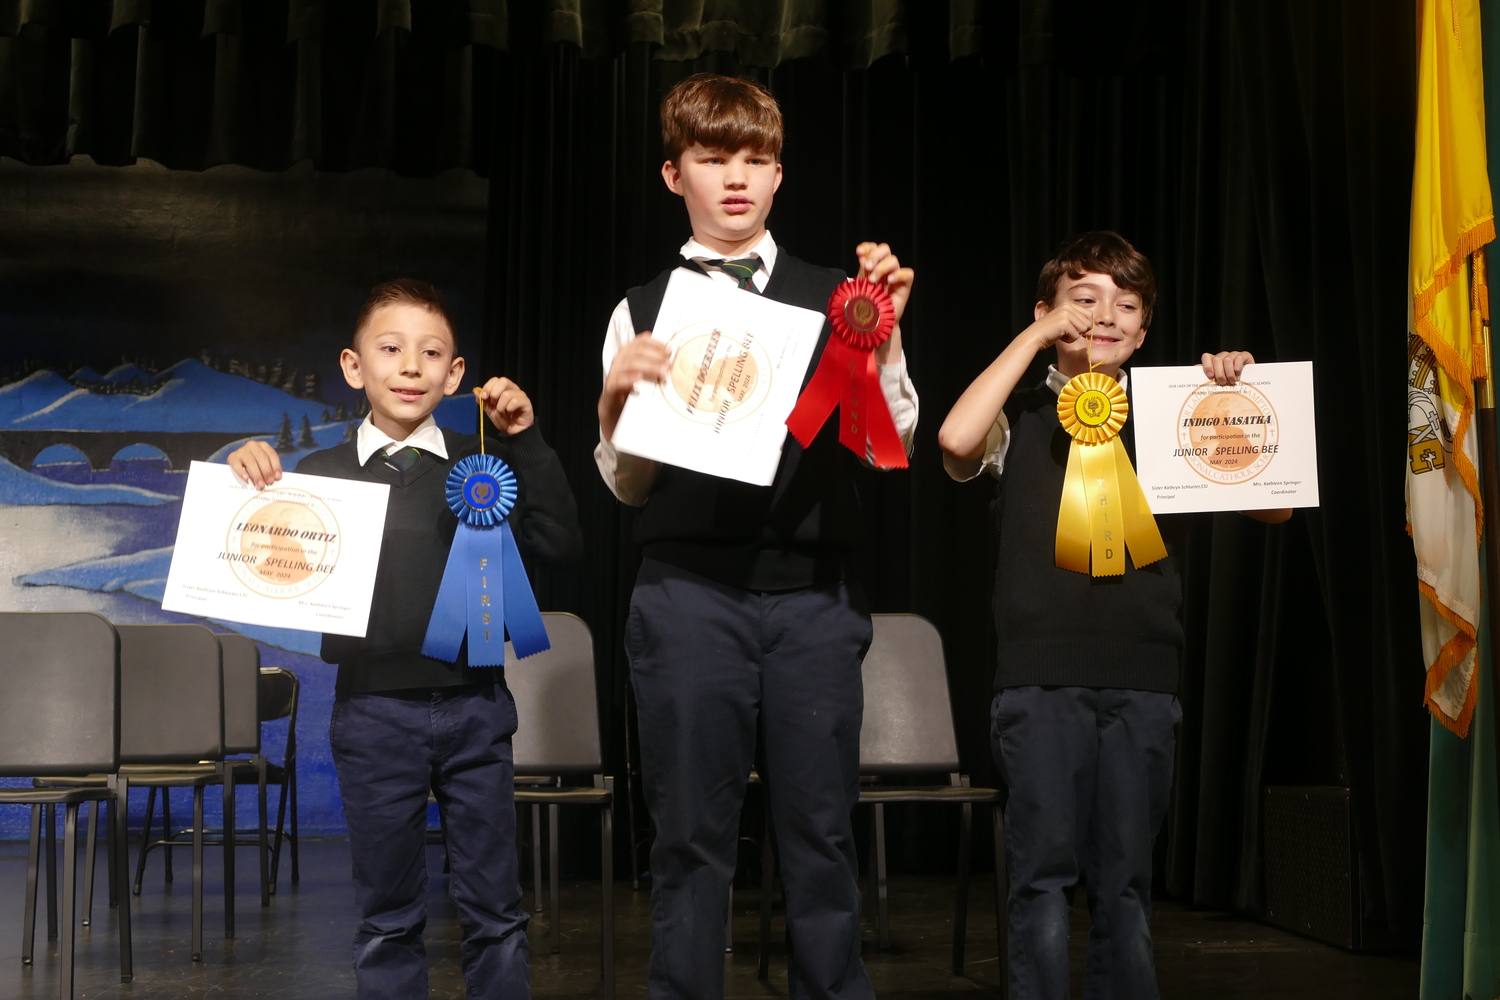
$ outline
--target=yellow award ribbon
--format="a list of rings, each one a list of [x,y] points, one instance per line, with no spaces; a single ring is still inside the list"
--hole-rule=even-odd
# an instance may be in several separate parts
[[[1165,545],[1119,435],[1129,411],[1127,396],[1115,379],[1093,370],[1072,378],[1060,392],[1057,405],[1058,420],[1072,438],[1059,510],[1054,559],[1059,567],[1099,577],[1124,575],[1126,547],[1137,569],[1166,557]]]

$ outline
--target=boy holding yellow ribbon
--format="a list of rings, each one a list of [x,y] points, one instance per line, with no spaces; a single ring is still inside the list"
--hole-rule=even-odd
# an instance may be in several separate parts
[[[994,600],[998,658],[991,732],[992,754],[1010,792],[1006,807],[1011,995],[1061,1000],[1069,997],[1068,922],[1074,888],[1084,880],[1092,918],[1084,994],[1128,1000],[1158,997],[1149,926],[1153,843],[1164,819],[1171,787],[1175,734],[1182,715],[1175,696],[1183,634],[1180,574],[1142,495],[1127,450],[1128,378],[1121,368],[1146,339],[1156,295],[1151,263],[1122,236],[1096,231],[1069,238],[1039,275],[1034,320],[969,387],[953,407],[938,434],[949,476],[964,482],[986,471],[999,481],[996,509],[1000,539]],[[1202,355],[1205,377],[1229,386],[1254,359],[1246,351]],[[1057,358],[1041,385],[1016,388],[1038,352],[1055,346]],[[1270,524],[1288,519],[1290,510],[1246,512]]]

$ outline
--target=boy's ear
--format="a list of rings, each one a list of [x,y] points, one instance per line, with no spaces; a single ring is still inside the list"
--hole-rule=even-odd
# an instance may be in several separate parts
[[[345,348],[341,353],[339,361],[347,384],[357,390],[363,390],[364,382],[357,352],[349,348]]]
[[[1038,300],[1034,307],[1034,320],[1038,321],[1051,311],[1051,304],[1043,300]]]
[[[450,365],[450,369],[444,384],[444,396],[451,396],[458,388],[466,369],[465,360],[461,357],[455,357]]]
[[[681,185],[681,170],[677,163],[669,159],[664,162],[662,168],[662,176],[666,185],[671,192],[680,196],[684,194]]]

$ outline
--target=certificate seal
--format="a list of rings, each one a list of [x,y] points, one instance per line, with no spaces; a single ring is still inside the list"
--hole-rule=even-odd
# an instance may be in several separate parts
[[[700,323],[687,326],[669,338],[667,343],[672,355],[669,378],[663,388],[663,395],[673,412],[693,423],[717,427],[743,420],[756,413],[770,394],[773,366],[769,353],[751,333],[721,324]]]
[[[1257,388],[1243,381],[1229,387],[1206,381],[1189,395],[1178,415],[1175,457],[1183,458],[1197,475],[1210,482],[1225,485],[1246,483],[1258,477],[1274,459],[1279,445],[1279,423],[1269,399]]]
[[[276,488],[261,491],[238,510],[227,535],[224,556],[236,578],[251,592],[272,599],[290,599],[310,593],[331,576],[338,562],[341,544],[340,529],[332,510],[319,497],[298,489]]]

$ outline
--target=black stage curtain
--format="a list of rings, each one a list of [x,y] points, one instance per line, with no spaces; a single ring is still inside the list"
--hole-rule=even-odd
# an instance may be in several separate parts
[[[543,428],[568,465],[590,545],[582,568],[538,580],[542,605],[579,612],[595,631],[611,770],[626,773],[628,698],[620,628],[638,557],[630,542],[632,513],[614,502],[593,470],[600,347],[607,317],[625,290],[671,263],[688,230],[680,203],[662,188],[656,103],[673,82],[698,69],[751,74],[773,87],[787,115],[786,179],[770,224],[779,241],[807,260],[850,267],[858,240],[888,240],[919,274],[904,330],[924,413],[911,472],[863,477],[872,544],[881,555],[866,580],[875,610],[921,612],[943,631],[963,762],[977,785],[995,781],[986,739],[992,657],[990,486],[949,482],[934,437],[950,402],[1030,317],[1036,272],[1062,237],[1084,228],[1117,228],[1155,262],[1162,296],[1141,363],[1190,363],[1203,351],[1245,347],[1262,360],[1313,360],[1318,368],[1322,505],[1272,529],[1232,514],[1194,518],[1184,553],[1187,634],[1176,791],[1160,858],[1163,888],[1195,904],[1261,909],[1260,802],[1265,783],[1343,784],[1351,787],[1366,935],[1412,947],[1420,934],[1427,740],[1411,546],[1403,531],[1405,265],[1414,114],[1414,21],[1407,0],[1074,0],[896,0],[440,2],[79,2],[9,2],[0,17],[0,152],[34,163],[64,162],[73,152],[120,164],[142,155],[185,169],[233,161],[273,170],[309,157],[323,170],[382,165],[418,176],[465,165],[491,177],[488,291],[482,370],[512,375],[536,398]],[[951,871],[954,818],[912,808],[889,814],[893,868]],[[569,857],[590,857],[582,827]]]

